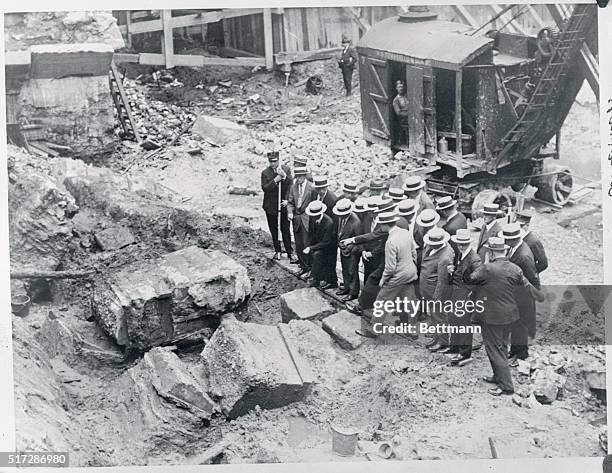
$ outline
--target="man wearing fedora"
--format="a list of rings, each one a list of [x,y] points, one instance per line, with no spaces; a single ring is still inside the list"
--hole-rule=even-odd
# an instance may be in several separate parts
[[[352,248],[340,245],[340,257],[342,270],[343,282],[342,288],[336,294],[343,297],[343,301],[347,302],[358,298],[360,290],[359,269],[358,271],[360,256],[359,252],[354,252]],[[354,206],[352,202],[347,198],[339,199],[334,207],[333,212],[337,218],[337,238],[338,244],[342,240],[354,237],[360,233],[360,228],[361,224],[358,216],[353,212]]]
[[[357,182],[350,180],[348,180],[343,183],[342,190],[342,197],[348,199],[352,202],[356,201],[359,191],[359,186]]]
[[[490,236],[484,246],[485,250],[489,252],[488,261],[477,267],[473,273],[464,275],[465,282],[476,287],[476,298],[484,302],[484,310],[480,317],[484,344],[493,372],[493,377],[485,377],[484,381],[497,385],[488,392],[495,396],[514,393],[513,383],[508,360],[508,341],[512,324],[519,320],[519,311],[515,298],[515,288],[530,285],[519,267],[509,261],[506,257],[509,246],[505,244],[503,239],[496,236]]]
[[[519,287],[515,290],[520,319],[513,324],[511,331],[511,345],[510,350],[511,366],[518,366],[517,359],[528,359],[528,346],[529,336],[534,337],[536,329],[536,310],[535,301],[529,292],[523,287]],[[505,224],[498,236],[504,240],[509,249],[507,256],[509,261],[518,266],[522,271],[525,277],[535,288],[540,289],[540,282],[532,252],[523,240],[524,232],[518,223]]]
[[[442,228],[453,237],[459,229],[467,229],[468,227],[466,217],[457,210],[457,201],[450,196],[442,196],[436,202],[436,210],[444,221]],[[456,252],[457,250],[456,245],[451,238],[451,245]]]
[[[497,219],[500,215],[499,205],[494,203],[485,204],[482,212],[484,223],[481,229],[479,239],[477,245],[477,252],[482,261],[485,261],[485,256],[488,254],[485,245],[491,236],[497,236],[501,229],[501,225]]]
[[[437,225],[440,219],[439,213],[432,209],[425,209],[419,214],[417,214],[416,220],[416,224],[414,227],[413,235],[417,251],[417,266],[420,271],[424,245],[425,247],[424,238],[425,234]]]
[[[526,210],[524,210],[516,213],[517,221],[521,226],[524,232],[523,241],[532,251],[537,272],[540,273],[548,268],[548,259],[543,245],[539,237],[535,233],[530,230],[530,223],[533,216],[533,212]]]
[[[352,94],[352,77],[354,69],[358,61],[357,53],[353,47],[352,47],[350,38],[344,33],[341,40],[342,44],[342,49],[341,54],[338,60],[338,64],[342,72],[343,82],[347,98]]]
[[[311,184],[307,179],[307,167],[294,167],[294,173],[295,181],[289,193],[287,209],[288,209],[288,218],[292,222],[297,256],[301,271],[300,275],[306,274],[310,269],[310,257],[302,252],[310,244],[309,233],[309,217],[306,213],[307,206],[316,198],[314,189]]]
[[[452,264],[448,269],[450,277],[451,293],[451,299],[454,301],[465,301],[473,299],[473,287],[467,284],[464,280],[465,275],[474,273],[477,268],[482,264],[479,257],[472,247],[472,238],[469,229],[458,229],[455,234],[451,236],[451,240],[456,246],[455,256]],[[452,333],[450,336],[450,345],[451,365],[463,366],[471,361],[473,338],[473,334],[470,330],[465,333]],[[464,314],[460,316],[453,314],[450,318],[453,325],[458,327],[465,326],[470,326],[472,323],[470,314]]]
[[[454,252],[449,244],[450,236],[442,228],[434,227],[424,235],[424,246],[419,277],[419,294],[425,301],[447,301],[450,297],[451,291],[448,268],[453,263]],[[433,352],[438,351],[445,352],[449,351],[449,334],[437,333],[426,347]],[[430,325],[447,325],[447,316],[443,311],[433,310],[428,315]]]
[[[415,200],[416,204],[416,213],[417,217],[424,209],[436,209],[432,201],[426,193],[424,189],[426,184],[424,180],[419,176],[408,176],[403,185],[404,194],[407,198]]]
[[[274,257],[275,260],[280,260],[281,256],[281,247],[278,236],[279,200],[279,190],[281,195],[280,220],[280,229],[285,250],[289,258],[292,262],[297,260],[293,252],[287,207],[289,191],[292,185],[291,171],[287,165],[279,165],[279,152],[272,151],[267,153],[268,165],[261,173],[261,187],[264,193],[263,206],[272,238],[275,252]]]
[[[303,249],[303,253],[310,256],[312,260],[311,273],[311,287],[319,287],[324,288],[329,287],[330,280],[334,280],[337,286],[336,265],[336,253],[337,249],[335,229],[333,221],[326,213],[327,208],[325,204],[319,200],[315,200],[310,203],[306,209],[306,213],[310,218],[309,225],[310,245]]]

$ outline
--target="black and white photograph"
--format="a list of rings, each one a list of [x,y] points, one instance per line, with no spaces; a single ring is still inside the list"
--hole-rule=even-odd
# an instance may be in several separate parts
[[[9,344],[15,451],[29,454],[0,456],[0,466],[94,467],[347,462],[379,462],[397,472],[405,461],[435,467],[455,460],[535,460],[583,457],[598,471],[608,451],[605,320],[612,307],[610,280],[604,278],[604,201],[609,195],[602,120],[612,101],[600,96],[600,59],[605,53],[597,3],[307,6],[261,6],[198,9],[167,3],[163,9],[145,10],[146,2],[128,2],[120,11],[96,1],[86,10],[20,11],[17,4],[4,11],[4,99],[6,104],[7,260],[10,264]]]

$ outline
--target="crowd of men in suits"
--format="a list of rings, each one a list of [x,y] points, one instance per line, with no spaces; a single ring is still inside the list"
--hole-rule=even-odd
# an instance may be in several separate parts
[[[395,311],[396,324],[406,323],[414,316],[433,325],[469,326],[480,325],[483,341],[494,375],[483,379],[495,385],[489,392],[494,395],[514,393],[510,368],[529,356],[528,341],[536,332],[536,300],[542,299],[539,274],[549,266],[543,244],[529,228],[532,215],[529,211],[516,212],[513,221],[494,203],[486,203],[482,211],[484,221],[476,242],[468,226],[468,220],[457,208],[458,202],[450,196],[442,196],[433,201],[425,191],[426,184],[420,176],[408,176],[401,188],[387,187],[379,180],[371,180],[368,189],[360,189],[358,182],[343,182],[341,197],[331,191],[326,176],[310,176],[305,158],[294,158],[292,169],[279,163],[278,153],[268,153],[269,166],[262,172],[261,183],[264,194],[264,206],[275,249],[274,259],[281,259],[281,239],[291,263],[299,265],[299,275],[313,287],[332,289],[356,312],[372,322],[372,308],[379,302],[406,298],[439,301],[486,300],[485,311],[476,319],[435,310],[417,314]],[[473,332],[466,330],[449,333],[437,332],[426,346],[430,351],[449,355],[451,365],[464,366],[472,360]],[[359,335],[377,337],[367,322]],[[336,265],[339,257],[343,284],[338,284]]]

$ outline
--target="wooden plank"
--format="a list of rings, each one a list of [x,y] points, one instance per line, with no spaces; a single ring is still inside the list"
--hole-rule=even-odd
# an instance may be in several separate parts
[[[458,163],[460,169],[462,165],[462,99],[461,95],[462,89],[462,71],[460,70],[456,72],[455,91],[455,121],[456,143],[456,153],[458,157]]]
[[[131,23],[132,25],[131,16],[132,12],[128,10],[127,12],[126,10],[126,22],[125,26],[127,39],[127,47],[130,48],[132,47],[132,40]]]
[[[266,68],[269,70],[273,69],[274,65],[273,37],[272,15],[270,7],[263,10],[264,34],[264,40],[265,60]]]
[[[478,22],[477,22],[464,5],[452,5],[451,7],[456,14],[462,22],[474,28],[478,28],[479,26]],[[406,7],[401,8],[405,11],[407,11]]]
[[[516,22],[511,20],[512,16],[512,10],[502,13],[503,8],[507,5],[503,5],[489,4],[491,8],[496,15],[500,15],[499,19],[503,21],[506,26],[511,32],[525,36],[532,36],[527,32]]]
[[[113,56],[113,60],[116,64],[123,63],[139,63],[140,58],[140,54],[115,53]]]
[[[165,58],[165,67],[170,68],[174,67],[174,63],[173,59],[174,53],[173,30],[172,23],[172,10],[162,10],[161,15],[162,19],[163,31],[163,51]]]
[[[317,50],[309,51],[280,52],[275,55],[276,64],[288,64],[300,62],[304,62],[334,58],[336,56],[342,51],[342,47],[337,47],[333,48],[326,48]]]
[[[253,67],[258,66],[265,66],[265,58],[255,57],[233,58],[223,58],[215,56],[183,55],[174,55],[173,61],[175,66],[202,67],[208,65],[237,66]],[[165,60],[164,55],[152,53],[140,53],[139,64],[148,65],[165,65]]]
[[[423,106],[423,68],[407,64],[405,66],[405,82],[406,96],[410,104],[410,115],[408,119],[409,125],[409,149],[412,156],[421,156],[425,154],[425,138]]]
[[[356,22],[360,30],[364,33],[370,29],[371,25],[366,22],[360,15],[356,8],[352,7],[343,7],[343,10],[347,12],[352,19]]]

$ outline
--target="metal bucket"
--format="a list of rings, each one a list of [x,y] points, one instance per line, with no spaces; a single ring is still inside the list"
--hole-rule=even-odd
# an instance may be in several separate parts
[[[30,301],[30,297],[24,294],[20,294],[15,296],[11,298],[11,305],[12,313],[20,317],[26,317],[29,313]]]
[[[332,435],[332,450],[335,454],[346,457],[354,455],[357,444],[357,437],[358,433],[356,430],[348,428],[341,428],[332,424],[331,423]]]

